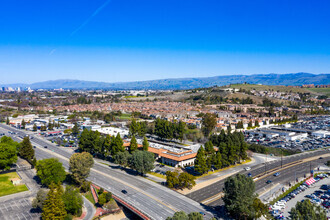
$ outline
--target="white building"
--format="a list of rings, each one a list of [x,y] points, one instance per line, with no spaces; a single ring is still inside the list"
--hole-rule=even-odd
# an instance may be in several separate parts
[[[321,130],[317,130],[319,131],[312,132],[312,135],[319,138],[324,138],[328,136],[330,136],[330,132],[329,131]]]

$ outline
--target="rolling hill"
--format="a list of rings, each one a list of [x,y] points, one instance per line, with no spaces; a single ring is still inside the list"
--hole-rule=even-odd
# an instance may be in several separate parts
[[[313,84],[317,85],[326,84],[330,84],[330,74],[321,74],[299,73],[291,73],[289,74],[266,74],[244,75],[230,75],[210,77],[190,78],[183,78],[165,79],[145,81],[127,82],[114,83],[100,82],[76,80],[54,80],[29,84],[18,84],[2,85],[0,86],[23,87],[30,87],[33,89],[57,89],[61,88],[66,89],[105,89],[112,90],[135,89],[143,89],[166,90],[189,89],[207,87],[228,85],[231,84],[244,83],[270,85],[293,85]]]

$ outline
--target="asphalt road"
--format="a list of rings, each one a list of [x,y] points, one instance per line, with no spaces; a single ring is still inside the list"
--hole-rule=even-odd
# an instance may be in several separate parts
[[[280,171],[280,175],[276,177],[272,175],[269,176],[256,181],[256,191],[259,191],[269,186],[266,182],[267,180],[271,180],[273,185],[280,182],[285,183],[291,182],[295,180],[295,176],[300,177],[309,172],[310,172],[310,167],[315,168],[321,163],[325,162],[330,158],[325,158],[321,160],[318,159],[291,167]],[[224,203],[220,197],[214,201],[210,198],[215,195],[219,194],[223,191],[225,179],[217,182],[187,195],[190,198],[198,202],[211,202],[207,204],[215,209],[220,206]],[[267,171],[277,167],[281,167],[281,160],[277,161],[273,161],[265,164],[257,165],[253,167],[248,171],[243,170],[239,173],[246,175],[251,172],[253,178],[254,177]],[[299,154],[288,157],[283,158],[282,165],[283,165],[304,159],[316,156],[320,156],[324,154],[330,152],[327,150],[321,150],[317,151]]]
[[[85,208],[87,209],[87,213],[85,217],[84,216],[84,220],[92,220],[96,211],[93,204],[87,199],[83,196],[84,204]]]
[[[130,175],[118,169],[114,169],[102,164],[95,163],[90,173],[89,180],[98,185],[110,191],[114,194],[135,207],[151,218],[154,219],[165,219],[170,216],[171,216],[177,211],[185,211],[186,213],[195,212],[202,212],[206,214],[205,219],[210,219],[213,215],[208,211],[213,211],[195,201],[184,196],[174,191],[145,179],[144,177]],[[55,145],[40,138],[36,135],[33,135],[34,139],[31,139],[31,143],[36,146],[35,151],[37,159],[41,159],[53,157],[59,158],[65,168],[68,169],[68,160],[72,153],[69,152]],[[0,124],[0,128],[16,132],[19,134],[12,135],[5,132],[7,136],[12,136],[17,141],[22,141],[16,137],[31,133],[13,128],[3,124]],[[121,190],[126,190],[128,194],[123,194]],[[47,145],[47,149],[43,147]]]

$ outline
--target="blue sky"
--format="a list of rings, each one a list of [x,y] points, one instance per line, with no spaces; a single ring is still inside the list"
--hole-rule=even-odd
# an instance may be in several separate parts
[[[39,0],[30,1],[22,0],[2,0],[0,10],[0,83],[28,83],[54,79],[75,79],[112,82],[187,77],[200,77],[237,74],[282,73],[304,72],[317,73],[330,73],[330,2],[326,0],[305,1],[301,0],[248,0],[107,0],[62,0]]]

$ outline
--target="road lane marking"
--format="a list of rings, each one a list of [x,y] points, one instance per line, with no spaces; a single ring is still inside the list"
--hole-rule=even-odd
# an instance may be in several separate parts
[[[136,187],[128,184],[125,182],[115,177],[113,177],[107,174],[100,171],[96,170],[93,168],[91,168],[91,170],[104,176],[106,176],[129,187],[132,188],[150,198],[162,204],[175,212],[179,211],[179,210],[174,208],[167,204],[166,204],[158,199],[148,194]],[[40,149],[41,150],[49,153],[54,155],[55,156],[59,157],[67,161],[69,161],[69,159],[55,152],[44,149],[41,147],[39,147]],[[99,163],[95,161],[98,165],[105,166],[105,165]]]

